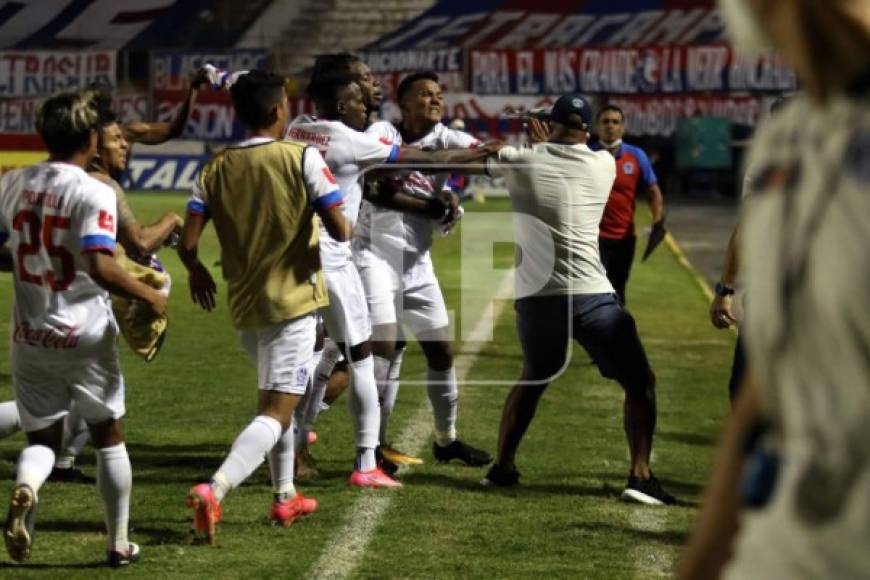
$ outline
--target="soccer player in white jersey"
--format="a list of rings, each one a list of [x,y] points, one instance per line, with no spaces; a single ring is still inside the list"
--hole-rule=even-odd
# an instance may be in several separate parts
[[[164,314],[167,301],[162,294],[127,275],[113,259],[116,231],[116,200],[112,189],[88,176],[83,170],[96,154],[98,116],[91,93],[64,93],[46,101],[38,112],[37,127],[50,153],[49,161],[5,174],[0,181],[0,242],[9,242],[14,256],[15,300],[12,340],[12,370],[17,404],[28,442],[19,459],[4,535],[8,552],[15,561],[25,561],[31,554],[38,492],[48,476],[62,444],[64,419],[73,401],[89,426],[97,450],[98,488],[106,508],[109,564],[115,567],[135,562],[140,549],[127,538],[132,473],[119,422],[124,413],[124,384],[119,365],[117,344],[118,328],[111,311],[108,292],[148,302],[155,314]]]
[[[367,108],[361,89],[352,76],[344,73],[326,73],[312,80],[309,91],[318,108],[318,118],[302,117],[292,123],[288,132],[289,138],[307,142],[320,148],[328,164],[342,187],[346,217],[354,223],[363,197],[359,181],[365,167],[387,164],[401,158],[402,162],[420,165],[475,162],[486,157],[486,152],[454,151],[427,152],[382,141],[362,133],[367,117]],[[353,263],[350,245],[320,243],[330,297],[330,307],[324,314],[327,330],[351,362],[352,413],[356,423],[357,447],[366,453],[359,453],[351,483],[368,473],[385,481],[392,480],[375,465],[374,450],[377,446],[380,417],[370,342],[371,326],[363,287]]]
[[[253,70],[239,78],[231,89],[235,112],[248,128],[249,138],[237,146],[223,149],[201,171],[189,206],[178,254],[190,274],[189,283],[193,300],[209,312],[215,307],[216,283],[197,255],[197,243],[208,220],[213,221],[221,249],[221,260],[233,323],[258,369],[259,397],[258,414],[236,439],[228,456],[209,482],[191,488],[187,500],[194,513],[194,529],[205,533],[208,543],[214,543],[216,524],[221,520],[221,502],[229,491],[240,485],[268,457],[273,482],[272,520],[286,527],[298,517],[316,511],[316,502],[297,494],[293,480],[293,411],[307,388],[315,339],[316,311],[328,303],[318,248],[318,216],[335,244],[349,238],[351,229],[341,213],[342,195],[318,151],[302,143],[283,141],[289,118],[289,107],[281,76]]]
[[[403,323],[414,333],[427,360],[427,391],[433,409],[435,440],[432,453],[439,462],[456,460],[471,466],[485,465],[492,460],[491,455],[456,438],[458,393],[448,330],[448,317],[443,295],[434,271],[430,253],[434,231],[444,227],[444,213],[402,212],[366,202],[360,218],[355,243],[355,255],[373,320],[375,364],[381,402],[381,425],[380,436],[383,454],[387,460],[401,461],[407,457],[387,445],[387,424],[396,399],[404,342],[399,324]],[[478,148],[480,142],[469,134],[448,128],[440,122],[445,110],[442,93],[435,72],[421,72],[406,76],[398,86],[397,97],[403,116],[399,127],[387,122],[373,123],[366,132],[384,143],[407,144],[427,150]],[[447,174],[429,176],[412,171],[387,180],[394,182],[381,186],[394,188],[416,198],[428,200],[446,196],[452,215],[447,217],[448,222],[453,220],[459,200],[446,184]]]

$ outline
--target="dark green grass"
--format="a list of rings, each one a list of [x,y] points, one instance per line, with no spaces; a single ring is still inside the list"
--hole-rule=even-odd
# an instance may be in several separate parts
[[[591,578],[653,577],[664,573],[677,554],[694,512],[691,507],[651,510],[618,502],[627,471],[627,452],[621,425],[621,392],[616,384],[601,378],[580,348],[574,348],[572,366],[549,389],[517,458],[523,485],[512,491],[483,492],[477,484],[484,470],[432,464],[429,446],[422,452],[427,464],[408,472],[355,575],[362,578],[576,577]],[[220,463],[232,440],[256,412],[255,371],[248,361],[229,322],[223,292],[216,312],[207,314],[194,308],[187,295],[186,278],[173,252],[162,256],[174,279],[170,334],[156,362],[147,365],[124,351],[123,362],[128,389],[126,431],[134,473],[131,538],[142,545],[143,561],[121,575],[160,578],[303,577],[346,521],[346,512],[361,492],[345,485],[354,452],[345,399],[323,415],[317,429],[322,441],[313,448],[324,477],[298,487],[321,502],[320,512],[286,530],[267,525],[270,488],[265,466],[227,498],[217,548],[187,545],[188,516],[182,500],[191,483],[207,478]],[[709,464],[711,447],[726,407],[725,385],[733,338],[712,329],[706,319],[706,302],[692,278],[663,247],[646,264],[634,266],[628,299],[658,378],[659,423],[654,468],[669,490],[689,504],[697,501]],[[92,486],[48,484],[43,488],[33,558],[26,566],[13,566],[0,557],[0,577],[90,578],[111,573],[98,567],[103,562],[104,536],[100,503]],[[459,422],[460,436],[494,451],[501,408],[508,385],[463,386]],[[469,378],[512,382],[522,365],[509,305],[498,322],[494,342],[483,347]],[[459,235],[437,241],[434,259],[450,309],[459,309]],[[131,201],[142,223],[166,211],[183,211],[184,195],[133,195]],[[391,425],[397,435],[425,398],[424,388],[409,384],[403,389]],[[10,489],[15,460],[24,440],[20,434],[0,442],[0,498]],[[426,368],[418,349],[412,344],[402,372],[407,381],[423,380]],[[0,280],[0,332],[7,332],[12,283],[5,275]],[[11,398],[8,358],[0,358],[0,397]],[[211,228],[200,253],[210,267],[219,259]],[[498,266],[510,264],[511,246],[499,243],[494,251]],[[93,475],[93,453],[86,449],[78,463]],[[505,211],[503,199],[470,209]]]

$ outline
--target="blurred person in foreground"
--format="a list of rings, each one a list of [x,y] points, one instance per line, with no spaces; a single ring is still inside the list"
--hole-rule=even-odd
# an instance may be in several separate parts
[[[870,275],[870,212],[866,211],[870,181],[870,0],[835,0],[824,3],[789,0],[732,0],[721,3],[736,49],[755,50],[774,46],[791,62],[805,90],[763,128],[755,138],[749,162],[755,174],[753,194],[741,216],[741,253],[747,300],[746,322],[742,326],[747,344],[750,372],[723,434],[703,508],[678,573],[678,578],[867,578],[870,572],[870,393],[870,294],[866,288]],[[742,480],[745,443],[764,421],[769,424],[766,449],[747,459],[747,476]],[[750,511],[746,497],[758,508]]]

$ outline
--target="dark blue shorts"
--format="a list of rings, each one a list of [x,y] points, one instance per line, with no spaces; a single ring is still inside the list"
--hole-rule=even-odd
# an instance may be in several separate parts
[[[626,389],[645,388],[653,384],[653,375],[632,316],[620,303],[615,294],[580,294],[567,296],[533,296],[515,300],[518,332],[524,358],[524,376],[527,380],[545,381],[554,379],[567,366],[567,352],[570,336],[580,343],[594,360],[603,376],[617,381]]]

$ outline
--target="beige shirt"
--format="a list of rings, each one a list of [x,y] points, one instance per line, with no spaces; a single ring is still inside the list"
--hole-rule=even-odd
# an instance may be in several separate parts
[[[750,362],[761,383],[765,411],[773,422],[773,433],[783,462],[772,502],[762,510],[748,513],[726,578],[867,578],[870,574],[870,276],[870,101],[841,97],[822,109],[801,98],[791,103],[766,125],[754,141],[750,162],[755,174],[754,195],[745,203],[741,239],[748,313],[742,329],[747,340]]]

